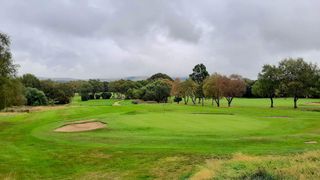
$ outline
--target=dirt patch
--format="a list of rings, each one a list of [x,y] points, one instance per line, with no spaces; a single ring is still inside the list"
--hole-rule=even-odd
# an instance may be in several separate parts
[[[106,126],[106,124],[102,122],[98,121],[78,121],[73,123],[67,124],[59,128],[55,129],[56,132],[76,132],[89,131],[99,129],[105,128]]]
[[[66,107],[66,105],[51,105],[53,106],[47,105],[49,106],[17,106],[9,107],[1,111],[0,113],[6,115],[10,115],[16,113],[16,114],[21,113],[26,113],[38,111],[46,111],[51,110],[62,109]]]
[[[0,116],[11,116],[21,114],[23,113],[13,112],[0,112]]]
[[[36,106],[30,107],[30,111],[32,112],[33,111],[42,111],[53,110],[62,109],[66,108],[66,105],[55,105],[53,106]]]
[[[320,102],[309,102],[307,103],[304,104],[313,105],[320,105]]]
[[[317,141],[305,141],[307,142],[303,142],[306,144],[317,144]]]

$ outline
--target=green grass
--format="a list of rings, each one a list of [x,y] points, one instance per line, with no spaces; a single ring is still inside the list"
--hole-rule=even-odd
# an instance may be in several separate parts
[[[319,172],[320,168],[311,169],[320,165],[319,152],[320,146],[320,106],[309,104],[309,102],[320,102],[320,99],[299,99],[299,109],[293,110],[293,99],[275,99],[275,109],[269,109],[269,99],[235,99],[231,108],[226,108],[226,102],[222,101],[223,107],[218,108],[211,106],[211,101],[206,101],[206,106],[175,104],[144,104],[134,105],[128,100],[120,101],[121,106],[111,106],[119,100],[94,100],[82,103],[77,96],[71,104],[64,108],[52,109],[20,114],[0,114],[0,179],[103,179],[186,179],[192,177],[210,177],[219,179],[238,178],[249,178],[261,175],[272,178],[279,178],[279,174],[286,172],[285,178],[294,178],[299,174],[305,173],[305,177],[320,177],[315,171]],[[107,128],[89,132],[67,133],[59,133],[52,130],[68,122],[91,119],[99,120],[107,123]],[[294,171],[291,167],[297,167],[300,162],[306,167],[311,167],[302,172],[298,169]],[[305,144],[306,140],[319,142],[315,144]],[[239,160],[239,154],[249,161]]]

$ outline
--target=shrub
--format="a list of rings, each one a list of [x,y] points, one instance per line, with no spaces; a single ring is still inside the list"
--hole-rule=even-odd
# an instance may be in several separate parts
[[[62,90],[57,90],[55,93],[56,98],[54,99],[54,103],[57,104],[66,104],[70,103],[70,97]]]
[[[103,99],[110,99],[112,95],[112,93],[110,92],[103,92],[101,95]]]
[[[101,97],[101,95],[99,94],[95,94],[95,99],[100,99]]]
[[[87,94],[82,94],[81,97],[81,101],[88,101],[89,99],[89,95],[88,94],[86,95]]]
[[[134,100],[133,99],[132,104],[139,104],[138,100]]]
[[[91,100],[95,99],[94,95],[92,94],[90,94],[89,97],[90,101]]]
[[[182,98],[180,97],[175,97],[174,100],[174,102],[177,102],[179,104],[182,100]]]
[[[48,100],[43,91],[41,91],[35,88],[32,88],[28,87],[25,92],[25,96],[27,100],[27,105],[33,106],[46,105],[48,104]]]

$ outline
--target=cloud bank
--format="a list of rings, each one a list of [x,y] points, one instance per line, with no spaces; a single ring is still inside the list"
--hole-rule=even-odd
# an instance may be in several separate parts
[[[51,77],[94,78],[113,78],[150,75],[157,72],[163,72],[173,76],[188,76],[195,64],[204,63],[211,73],[218,72],[226,74],[237,73],[250,78],[255,78],[262,65],[268,63],[273,64],[286,57],[303,57],[307,60],[316,63],[320,63],[320,1],[314,0],[305,1],[291,0],[268,1],[244,0],[203,0],[199,1],[187,0],[176,1],[164,0],[115,0],[111,1],[101,0],[54,0],[50,1],[34,0],[23,1],[15,0],[0,0],[1,7],[0,16],[0,31],[10,35],[12,42],[12,50],[15,62],[20,65],[19,74],[32,73],[38,76]]]

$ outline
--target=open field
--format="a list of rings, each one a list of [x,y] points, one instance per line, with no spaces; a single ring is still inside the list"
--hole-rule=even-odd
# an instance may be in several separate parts
[[[292,99],[275,99],[275,109],[269,109],[269,99],[235,99],[231,108],[225,107],[226,101],[222,102],[223,108],[212,107],[209,100],[204,107],[200,106],[178,104],[146,104],[132,105],[131,101],[105,100],[94,100],[82,103],[77,96],[72,103],[62,108],[47,108],[29,113],[0,113],[0,178],[17,179],[138,179],[208,179],[251,178],[260,177],[272,179],[320,179],[320,104],[310,102],[320,102],[320,99],[302,99],[298,101],[299,109],[293,110],[292,105]],[[66,133],[53,131],[57,128],[71,122],[84,120],[99,121],[106,123],[106,128],[91,131]],[[112,106],[116,101],[118,106]]]

